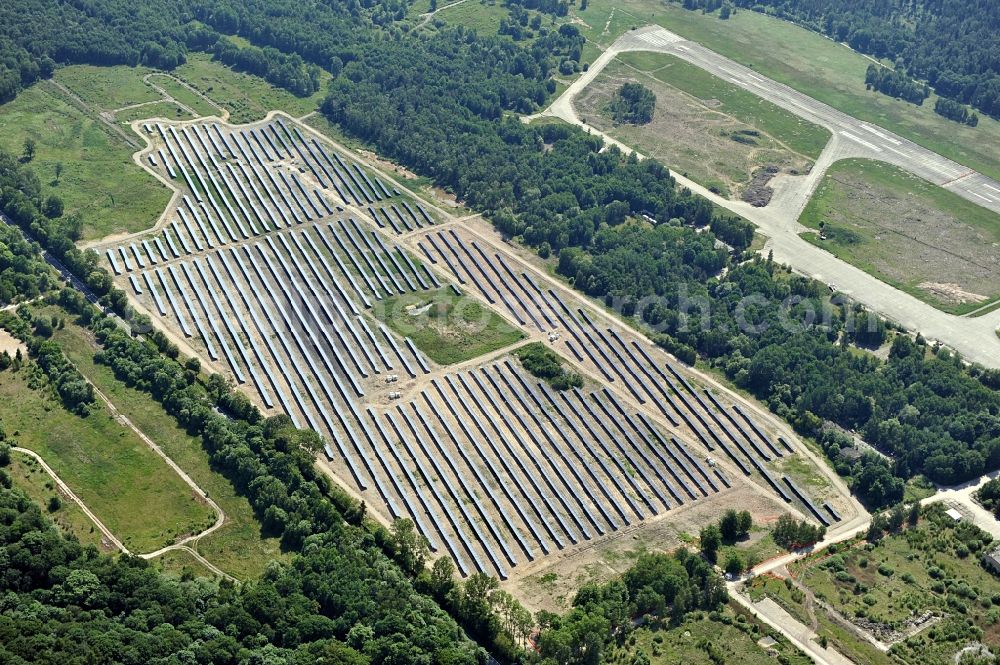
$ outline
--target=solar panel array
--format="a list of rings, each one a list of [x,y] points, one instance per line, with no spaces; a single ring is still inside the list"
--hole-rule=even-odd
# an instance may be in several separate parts
[[[783,500],[790,503],[796,500],[820,521],[824,520],[770,471],[766,465],[794,452],[782,437],[778,445],[748,413],[737,405],[727,407],[711,391],[697,389],[676,366],[654,358],[659,355],[644,341],[629,331],[603,323],[578,304],[575,296],[561,294],[560,289],[548,286],[481,238],[449,228],[427,231],[418,241],[418,246],[427,260],[451,271],[459,282],[479,293],[516,324],[527,330],[558,335],[549,340],[609,384],[618,386],[641,406],[660,415],[689,439],[698,443],[710,452],[725,455],[745,476],[758,477]],[[732,481],[717,467],[710,475],[724,486],[730,486]]]
[[[482,570],[505,578],[512,567],[568,546],[596,538],[719,491],[720,485],[700,461],[680,442],[665,435],[655,424],[621,404],[610,393],[557,393],[506,359],[477,369],[443,374],[407,401],[388,408],[367,409],[380,437],[376,447],[393,452],[383,458],[387,504],[411,502],[410,510],[421,517],[430,544],[441,546],[451,555],[463,575]]]
[[[180,183],[180,204],[158,233],[106,250],[111,269],[128,283],[136,300],[164,320],[271,409],[286,412],[297,426],[314,428],[325,438],[323,454],[364,498],[381,501],[390,517],[410,517],[435,552],[448,552],[464,576],[480,570],[506,578],[513,567],[547,554],[604,536],[733,486],[710,454],[721,449],[744,473],[760,475],[790,502],[793,496],[818,515],[815,506],[786,478],[777,483],[763,464],[791,452],[786,440],[779,449],[747,411],[725,407],[712,393],[696,390],[676,368],[659,361],[636,335],[603,324],[577,301],[516,264],[484,240],[450,227],[425,228],[435,223],[425,210],[290,122],[279,119],[236,129],[214,123],[150,124],[156,158],[151,164]],[[443,286],[436,273],[387,235],[419,234],[415,246],[431,265],[454,274],[456,294],[468,287],[525,330],[559,331],[557,345],[618,389],[554,391],[505,358],[479,368],[448,372],[438,370],[409,338],[399,337],[368,312],[378,301]],[[371,221],[340,209],[336,201],[368,211]],[[399,378],[408,383],[401,393],[387,386]]]

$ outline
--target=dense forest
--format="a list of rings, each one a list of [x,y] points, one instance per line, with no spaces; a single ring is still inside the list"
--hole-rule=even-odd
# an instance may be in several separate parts
[[[364,665],[371,663],[478,663],[474,648],[440,609],[414,593],[405,577],[348,532],[334,531],[311,537],[307,551],[288,565],[272,565],[261,578],[238,587],[204,581],[176,581],[159,574],[145,560],[129,557],[113,558],[62,536],[35,504],[10,486],[10,477],[0,467],[0,592],[5,600],[0,615],[0,662],[16,665],[41,662],[146,664],[151,663],[254,663]]]
[[[746,256],[753,228],[677,186],[664,164],[625,156],[578,129],[558,124],[524,125],[512,114],[535,111],[556,89],[550,76],[567,62],[579,63],[584,39],[574,26],[542,27],[531,44],[449,28],[430,36],[412,37],[394,23],[405,11],[405,3],[297,2],[287,0],[154,0],[12,0],[0,6],[4,72],[16,71],[21,86],[58,63],[79,62],[169,65],[182,61],[187,48],[214,49],[220,34],[238,34],[263,52],[276,48],[313,81],[311,64],[335,75],[321,110],[343,130],[442,186],[491,219],[501,231],[556,259],[559,273],[583,292],[651,325],[659,343],[687,362],[710,362],[805,434],[814,435],[860,495],[875,506],[899,501],[903,480],[921,472],[940,482],[957,482],[1000,467],[1000,372],[965,367],[959,358],[904,335],[896,335],[886,361],[850,348],[851,343],[876,347],[890,332],[877,318],[768,260]],[[378,663],[471,662],[482,656],[429,597],[433,596],[480,639],[516,651],[513,627],[524,620],[488,578],[455,584],[446,570],[423,570],[423,553],[404,523],[389,531],[365,521],[363,508],[337,491],[312,465],[317,436],[291,428],[286,418],[261,420],[259,413],[216,378],[201,382],[161,334],[132,338],[66,288],[58,300],[92,326],[104,350],[98,356],[120,379],[152,394],[187,430],[200,435],[215,464],[251,501],[264,525],[301,556],[245,589],[268,588],[248,602],[235,589],[200,593],[196,614],[186,613],[183,584],[167,616],[131,598],[147,585],[106,593],[135,562],[116,563],[51,547],[64,560],[23,580],[27,548],[44,537],[17,533],[10,525],[37,523],[16,496],[3,512],[1,536],[18,541],[3,578],[27,611],[35,612],[17,649],[55,648],[51,660],[69,658],[52,636],[51,616],[93,623],[94,650],[117,639],[129,649],[151,621],[170,626],[146,639],[172,639],[179,650],[218,638],[234,649],[285,649],[289,655],[317,647]],[[539,641],[541,657],[553,662],[580,662],[600,649],[623,614],[712,607],[721,601],[699,558],[682,555],[650,561],[619,585],[581,591],[574,610],[564,617],[547,617]],[[0,154],[0,208],[99,293],[106,305],[127,312],[127,303],[93,253],[80,252],[73,243],[78,221],[43,214],[44,196],[37,179],[11,155]],[[46,291],[52,282],[33,247],[5,228],[0,235],[0,294],[10,299]],[[79,573],[98,607],[78,605],[87,595],[60,593],[78,565],[98,579]],[[891,456],[847,456],[851,429]],[[357,640],[367,646],[357,656],[349,651]],[[716,242],[716,233],[733,247],[734,255]],[[242,662],[268,662],[265,653]],[[153,595],[165,581],[148,582]]]
[[[530,45],[458,28],[411,38],[389,19],[405,8],[390,1],[364,8],[351,4],[304,5],[286,0],[189,0],[157,14],[161,37],[213,30],[241,35],[259,49],[274,48],[336,74],[321,110],[345,131],[448,189],[492,220],[499,230],[559,259],[558,269],[573,285],[630,315],[638,314],[658,332],[658,341],[683,360],[706,359],[767,402],[803,432],[826,438],[825,420],[859,432],[895,457],[892,466],[877,458],[837,462],[863,496],[877,503],[898,499],[900,480],[922,472],[943,483],[963,480],[1000,465],[1000,402],[997,372],[969,371],[947,353],[925,358],[926,346],[898,341],[888,362],[849,352],[842,343],[877,344],[886,334],[876,319],[847,304],[831,305],[822,285],[796,277],[767,261],[734,262],[712,233],[698,231],[708,225],[740,254],[753,238],[750,224],[715,212],[709,203],[676,186],[663,164],[626,157],[578,129],[556,124],[525,125],[509,114],[534,111],[555,90],[551,76],[566,59],[578,63],[584,39],[573,25],[542,29]],[[0,205],[119,310],[127,304],[93,257],[76,250],[62,220],[40,216],[41,193],[12,159],[0,160],[0,178],[14,179],[20,189],[4,187]],[[104,1],[93,14],[106,31],[128,22],[120,14],[132,0]],[[826,309],[831,314],[818,326],[807,317]],[[747,309],[741,299],[751,295],[762,300]],[[179,23],[190,17],[202,23]]]
[[[1000,48],[996,39],[1000,31],[1000,13],[994,0],[882,0],[875,2],[860,2],[856,0],[733,0],[737,6],[773,14],[824,34],[865,54],[894,61],[897,70],[911,78],[928,82],[939,95],[970,105],[993,117],[1000,117]]]

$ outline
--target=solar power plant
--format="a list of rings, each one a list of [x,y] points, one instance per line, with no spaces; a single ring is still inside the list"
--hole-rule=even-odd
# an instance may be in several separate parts
[[[772,438],[746,410],[738,405],[727,406],[714,393],[697,388],[667,357],[642,338],[610,321],[605,321],[589,307],[581,307],[578,298],[550,285],[546,279],[527,271],[489,242],[452,228],[429,231],[418,237],[418,247],[429,261],[452,272],[460,283],[479,293],[508,317],[511,323],[550,337],[550,343],[608,385],[616,387],[647,412],[651,412],[677,430],[685,440],[698,444],[698,450],[725,456],[743,475],[759,480],[785,502],[793,501],[788,489],[766,465],[793,452],[783,437]],[[726,487],[732,482],[721,469],[709,475]]]
[[[324,438],[321,458],[345,487],[365,500],[382,519],[410,518],[435,554],[449,554],[463,576],[482,571],[505,579],[529,562],[589,543],[714,498],[748,481],[822,524],[841,517],[824,497],[812,497],[773,464],[797,453],[754,409],[711,391],[644,338],[618,324],[547,276],[520,262],[494,242],[456,224],[441,224],[423,204],[404,197],[387,177],[369,169],[291,119],[279,116],[246,127],[213,122],[150,123],[148,166],[173,183],[179,192],[157,229],[100,250],[131,301],[252,398],[266,415],[286,413],[296,426],[313,428]],[[395,333],[377,314],[382,302],[401,297],[429,298],[447,285],[456,296],[475,299],[533,340],[547,344],[586,377],[585,386],[559,392],[525,371],[507,348],[451,368],[433,362],[416,340]]]

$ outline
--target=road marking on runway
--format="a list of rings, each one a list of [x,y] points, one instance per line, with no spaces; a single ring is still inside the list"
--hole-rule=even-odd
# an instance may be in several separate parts
[[[762,79],[752,74],[746,74],[752,79],[761,82],[763,82],[764,79]]]
[[[762,90],[767,90],[767,88],[763,85],[762,84],[755,81],[750,81],[750,84]]]
[[[988,202],[993,203],[993,199],[990,198],[980,194],[976,192],[969,192],[971,193],[975,196],[976,196]]]
[[[991,185],[987,184],[983,184],[984,187],[1000,194],[1000,189],[997,188]]]
[[[886,146],[887,149],[905,158],[910,159],[912,159],[910,155],[890,146]]]
[[[746,85],[746,83],[730,75],[729,79],[734,83],[738,85]]]
[[[972,170],[962,170],[965,168],[960,165],[953,165],[947,162],[941,162],[935,163],[933,158],[925,161],[925,163],[951,178],[947,183],[950,184],[968,177],[977,173]],[[938,157],[936,154],[934,157]]]
[[[847,138],[863,145],[876,152],[880,152],[883,150],[881,148],[850,133],[843,129],[840,133]]]
[[[638,36],[638,39],[657,47],[665,47],[683,39],[679,36],[668,32],[664,30],[658,30],[653,32],[643,34]]]
[[[859,124],[860,128],[878,136],[883,139],[895,145],[901,145],[901,142],[893,139],[884,134],[876,129],[866,124]]]
[[[792,98],[790,98],[786,101],[788,101],[793,105],[805,111],[810,111],[810,109],[804,105]]]
[[[678,49],[686,52],[690,50],[688,47],[681,45],[678,44],[674,47]]]

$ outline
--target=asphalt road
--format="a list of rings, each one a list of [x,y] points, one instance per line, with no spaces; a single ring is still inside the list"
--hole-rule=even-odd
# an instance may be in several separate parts
[[[742,591],[743,583],[749,576],[727,582],[731,597],[766,623],[783,633],[788,639],[822,665],[842,665],[850,662],[832,648],[825,649],[818,643],[815,631],[791,617],[774,602],[754,602]],[[996,538],[1000,539],[1000,522],[987,510],[975,501],[975,493],[989,480],[1000,477],[1000,472],[992,472],[981,477],[956,486],[939,486],[933,495],[920,501],[924,506],[940,502],[956,507],[966,519]],[[779,571],[790,563],[837,543],[852,539],[866,532],[870,526],[871,516],[862,514],[854,519],[831,529],[823,540],[807,550],[790,552],[766,561],[754,567],[753,576]]]
[[[910,330],[919,331],[928,339],[940,341],[961,353],[965,359],[1000,369],[1000,340],[995,333],[1000,324],[1000,310],[972,319],[945,313],[851,265],[801,238],[799,234],[806,229],[796,221],[828,167],[837,160],[852,157],[866,157],[887,161],[945,187],[971,201],[1000,213],[1000,184],[876,126],[859,121],[683,38],[657,26],[646,27],[626,33],[600,55],[566,91],[538,116],[554,116],[582,127],[629,153],[634,150],[580,120],[572,101],[620,52],[647,51],[671,53],[830,130],[833,136],[807,176],[780,176],[771,182],[776,192],[768,206],[757,209],[745,202],[726,199],[673,171],[677,183],[754,223],[769,239],[764,251],[773,251],[775,260],[824,282]]]

